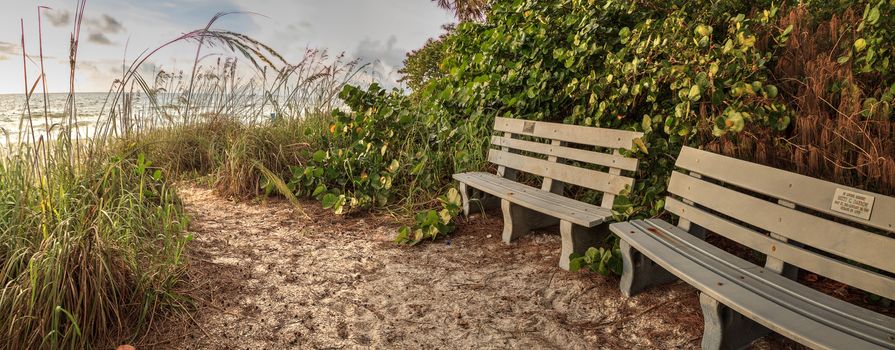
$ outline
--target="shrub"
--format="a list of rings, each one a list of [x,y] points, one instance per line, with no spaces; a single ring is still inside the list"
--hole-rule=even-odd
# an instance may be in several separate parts
[[[809,2],[805,3],[725,0],[706,4],[667,0],[639,2],[604,2],[516,0],[493,3],[484,22],[464,22],[440,41],[438,74],[414,90],[410,98],[398,92],[386,93],[376,87],[363,94],[356,88],[345,95],[350,112],[339,112],[333,135],[312,166],[296,172],[296,177],[308,182],[303,191],[324,196],[328,204],[359,203],[358,194],[384,199],[366,202],[380,205],[395,200],[414,203],[408,193],[364,187],[365,178],[374,172],[397,183],[426,183],[420,189],[439,188],[450,182],[450,173],[482,169],[494,117],[503,116],[645,132],[645,137],[631,145],[630,153],[642,159],[635,186],[616,200],[614,211],[617,220],[661,215],[666,185],[680,147],[688,145],[784,168],[886,193],[895,189],[891,108],[895,79],[888,64],[892,53],[891,4],[886,1]],[[370,136],[388,130],[413,142],[380,156],[368,156],[364,149],[385,145],[384,139]],[[604,272],[611,272],[613,249],[598,250],[581,260]],[[567,194],[595,203],[600,197],[588,191],[570,188]],[[437,163],[419,161],[422,155],[440,157]],[[382,172],[394,163],[397,173]]]
[[[326,128],[308,129],[308,137],[319,137],[317,148],[310,156],[307,164],[293,167],[290,186],[296,193],[320,199],[326,208],[342,213],[354,208],[366,208],[381,207],[398,202],[412,205],[417,199],[429,197],[430,191],[439,191],[452,168],[451,157],[445,153],[455,148],[446,142],[450,136],[457,133],[448,120],[426,116],[404,95],[396,91],[388,92],[374,84],[365,91],[349,85],[339,95],[351,110],[347,111],[334,110],[331,124]]]
[[[398,234],[395,239],[397,243],[415,245],[426,239],[434,240],[449,233],[453,232],[456,227],[453,221],[459,214],[461,210],[461,198],[459,193],[456,188],[452,188],[444,195],[437,198],[443,208],[440,211],[430,210],[423,211],[416,214],[414,226],[404,226],[399,229]]]

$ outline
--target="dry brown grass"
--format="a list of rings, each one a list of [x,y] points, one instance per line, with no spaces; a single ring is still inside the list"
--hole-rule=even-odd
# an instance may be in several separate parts
[[[782,51],[777,53],[777,63],[773,70],[777,85],[785,96],[791,98],[791,106],[796,112],[791,126],[784,135],[774,135],[771,131],[752,128],[732,139],[719,139],[706,146],[711,151],[793,171],[803,174],[884,194],[895,195],[895,121],[879,115],[866,116],[862,103],[868,97],[879,97],[884,87],[879,76],[874,74],[859,74],[853,71],[851,62],[837,63],[839,57],[847,55],[855,38],[855,32],[860,16],[849,10],[826,21],[815,22],[805,7],[795,7],[780,19],[778,24],[781,29],[793,25],[792,33]]]

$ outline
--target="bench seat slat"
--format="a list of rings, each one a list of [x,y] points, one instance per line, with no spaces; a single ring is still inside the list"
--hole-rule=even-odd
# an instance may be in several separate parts
[[[611,194],[618,194],[628,186],[633,185],[633,179],[627,177],[586,169],[564,164],[556,163],[541,159],[521,155],[499,150],[491,149],[489,153],[489,162],[539,176],[545,177]]]
[[[591,150],[579,149],[523,140],[497,136],[492,136],[491,142],[492,146],[503,147],[529,152],[537,153],[569,160],[577,161],[630,171],[636,171],[638,164],[637,158],[630,158],[619,155],[597,152]]]
[[[609,228],[636,249],[667,270],[713,298],[774,331],[813,348],[824,349],[879,349],[895,347],[895,319],[856,306],[824,294],[743,260],[661,220],[649,220],[612,224]]]
[[[613,215],[607,209],[579,201],[503,178],[493,174],[480,172],[454,174],[453,179],[498,197],[512,202],[519,205],[585,227],[593,227],[602,223]]]
[[[534,121],[497,117],[494,126],[495,131],[509,132],[514,134],[525,135],[580,144],[617,149],[632,149],[634,139],[642,137],[642,133],[638,132],[612,129],[608,129],[556,123]]]
[[[668,191],[705,207],[768,231],[830,253],[890,272],[895,272],[895,261],[892,257],[895,239],[838,223],[741,193],[679,172],[673,172]],[[726,235],[722,230],[721,234]]]
[[[684,146],[676,163],[677,167],[695,171],[699,174],[763,194],[788,201],[797,205],[880,229],[895,233],[895,197],[889,197],[850,187],[840,185],[815,178],[785,171]],[[869,221],[847,215],[831,210],[834,194],[837,188],[868,195],[875,198],[872,214]]]
[[[669,196],[666,200],[665,210],[686,219],[712,232],[724,232],[725,237],[768,256],[774,257],[799,267],[881,296],[895,300],[895,279],[839,261],[767,236],[682,202]]]
[[[523,184],[515,182],[510,182],[506,179],[487,173],[474,173],[477,181],[485,186],[496,189],[500,188],[509,189],[508,195],[505,199],[515,203],[523,202],[528,203],[527,208],[536,209],[542,213],[552,209],[558,218],[562,218],[582,226],[597,225],[603,222],[607,218],[612,216],[611,211],[605,208],[576,200]],[[558,210],[553,209],[555,206]]]

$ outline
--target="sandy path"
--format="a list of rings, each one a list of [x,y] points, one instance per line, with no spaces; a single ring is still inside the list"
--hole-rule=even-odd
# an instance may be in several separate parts
[[[619,294],[616,278],[564,272],[555,267],[559,246],[558,234],[533,234],[508,247],[499,241],[501,219],[493,215],[474,218],[449,240],[412,248],[397,246],[390,241],[397,225],[390,217],[336,217],[309,202],[304,205],[314,220],[301,219],[285,201],[273,200],[263,204],[229,202],[202,188],[184,188],[180,193],[191,216],[196,239],[191,249],[190,284],[202,306],[186,323],[170,325],[142,347],[182,349],[381,348],[616,348],[698,348],[702,323],[695,291],[681,283],[626,299]]]

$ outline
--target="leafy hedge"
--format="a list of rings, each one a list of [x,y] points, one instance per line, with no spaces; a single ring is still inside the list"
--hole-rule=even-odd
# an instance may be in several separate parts
[[[295,174],[305,192],[323,196],[327,203],[384,204],[399,199],[412,204],[420,190],[440,191],[450,184],[450,173],[483,169],[493,118],[499,116],[639,131],[646,133],[641,143],[632,146],[631,152],[643,160],[635,187],[615,202],[618,219],[660,215],[666,185],[677,153],[683,145],[716,147],[720,141],[727,145],[747,139],[750,144],[766,144],[768,148],[787,148],[787,137],[797,136],[792,122],[807,112],[793,97],[800,93],[795,85],[815,77],[778,75],[782,61],[806,36],[803,24],[795,31],[790,16],[803,16],[816,27],[828,22],[844,23],[851,36],[840,42],[810,42],[838,48],[833,69],[854,70],[860,84],[882,86],[856,95],[866,117],[892,124],[890,105],[895,94],[895,82],[889,60],[893,52],[893,1],[787,2],[725,0],[709,2],[658,0],[630,2],[570,0],[547,1],[517,0],[494,2],[485,22],[465,22],[424,51],[427,57],[444,57],[438,67],[408,71],[426,72],[426,77],[410,77],[420,88],[410,96],[396,92],[386,93],[376,86],[367,91],[351,87],[342,94],[352,112],[337,112],[330,143],[314,156],[314,163]],[[837,94],[844,85],[832,75],[821,77],[824,91]],[[431,227],[447,223],[431,215],[419,217],[417,226]],[[611,262],[611,249],[590,256],[589,261]],[[441,230],[402,230],[404,236],[413,231],[440,234]],[[576,191],[579,198],[596,202],[596,197]],[[377,185],[384,178],[397,188]],[[862,14],[849,21],[850,12]],[[820,112],[834,115],[833,108]]]
[[[770,25],[778,9],[768,4],[760,16],[747,17],[741,14],[752,10],[751,2],[726,1],[707,6],[681,1],[655,1],[645,4],[608,2],[603,5],[585,1],[519,1],[498,2],[486,23],[463,23],[449,40],[451,50],[442,67],[450,73],[445,79],[431,82],[421,93],[446,110],[448,116],[457,119],[481,117],[480,125],[488,125],[496,115],[601,127],[643,131],[647,134],[640,152],[645,161],[637,183],[628,198],[620,198],[619,209],[624,216],[648,216],[657,214],[662,207],[656,204],[662,195],[673,164],[673,156],[684,143],[697,144],[708,138],[742,130],[747,122],[780,130],[786,128],[792,116],[776,87],[769,82],[766,66],[772,56],[765,49],[784,41],[787,32]],[[773,45],[759,41],[759,37],[772,33]]]

